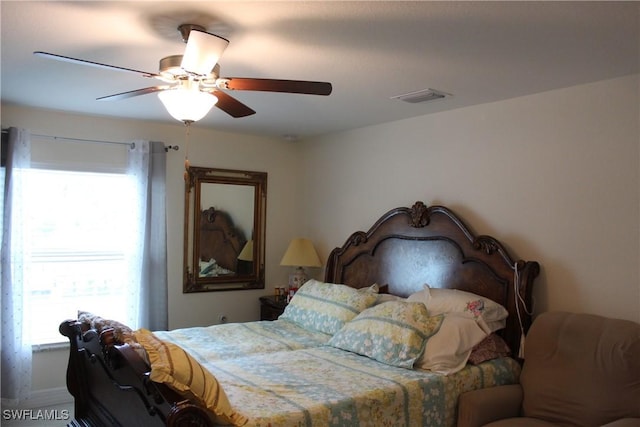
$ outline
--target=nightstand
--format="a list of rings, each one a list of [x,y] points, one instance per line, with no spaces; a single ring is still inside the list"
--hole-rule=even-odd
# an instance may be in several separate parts
[[[283,312],[287,305],[286,296],[281,297],[273,295],[267,295],[259,298],[260,302],[260,320],[276,320]]]

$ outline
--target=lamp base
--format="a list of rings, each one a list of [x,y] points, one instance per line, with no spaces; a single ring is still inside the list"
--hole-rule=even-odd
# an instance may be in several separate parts
[[[308,279],[306,272],[303,267],[297,267],[294,274],[290,276],[290,287],[295,288],[300,288]]]

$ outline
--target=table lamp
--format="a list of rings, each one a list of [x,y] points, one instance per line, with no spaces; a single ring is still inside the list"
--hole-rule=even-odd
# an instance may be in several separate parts
[[[307,281],[307,276],[304,267],[321,267],[321,262],[317,253],[310,239],[304,238],[293,238],[290,243],[280,263],[281,266],[293,266],[297,267],[295,272],[290,281],[290,285],[295,288],[298,288]]]
[[[253,260],[253,240],[250,240],[246,242],[246,243],[237,258],[238,260],[252,262]]]
[[[253,240],[248,240],[243,247],[237,258],[238,261],[236,271],[238,275],[252,274],[253,269],[254,249]]]

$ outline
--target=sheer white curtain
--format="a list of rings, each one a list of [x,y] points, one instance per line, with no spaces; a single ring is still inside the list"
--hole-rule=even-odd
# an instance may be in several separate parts
[[[31,317],[27,311],[29,306],[24,304],[23,279],[25,249],[23,227],[18,226],[25,216],[23,200],[25,183],[30,165],[31,151],[30,132],[24,129],[10,128],[5,173],[3,201],[1,273],[2,301],[2,335],[0,351],[1,355],[1,392],[3,405],[15,405],[28,397],[31,391],[32,349],[25,322]]]
[[[25,191],[29,174],[31,146],[29,131],[10,128],[3,201],[1,274],[2,332],[1,346],[2,406],[17,405],[31,393],[32,345],[29,335],[31,329],[27,323],[36,313],[29,313],[28,295],[23,288],[23,274],[30,258],[29,246],[25,240],[26,227],[22,220],[27,216],[24,200],[30,196]],[[128,174],[136,190],[122,196],[123,206],[130,210],[131,218],[127,225],[127,235],[136,237],[125,251],[129,266],[129,297],[120,304],[128,304],[127,311],[134,327],[144,327],[154,330],[167,329],[167,279],[165,187],[166,155],[164,144],[158,142],[136,141],[129,153]]]
[[[140,286],[137,294],[135,311],[132,312],[137,314],[138,326],[154,330],[164,330],[168,327],[167,279],[166,204],[166,152],[164,144],[160,142],[135,141],[129,153],[129,163],[128,172],[135,182],[137,190],[136,203],[137,208],[134,220],[138,230],[142,230],[140,242],[132,251],[130,259],[132,262],[131,266],[134,277],[139,277]]]

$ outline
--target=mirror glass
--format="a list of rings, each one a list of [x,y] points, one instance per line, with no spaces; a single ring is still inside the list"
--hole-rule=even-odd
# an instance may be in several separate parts
[[[197,167],[190,167],[186,175],[185,192],[184,292],[197,292],[264,288],[264,256],[266,213],[266,193],[267,173],[257,172]]]

